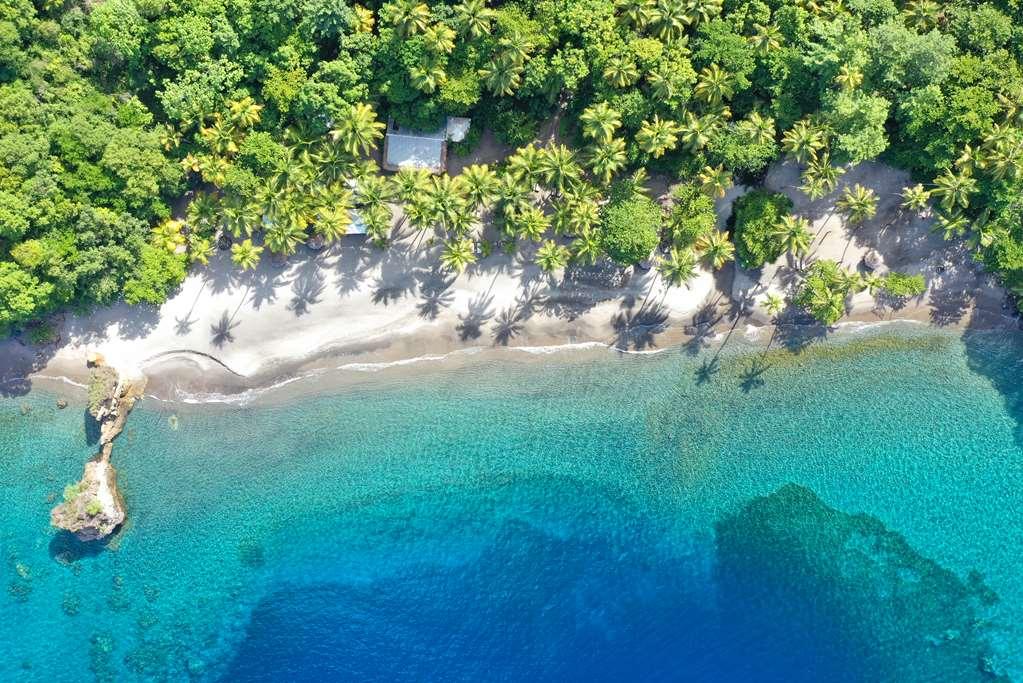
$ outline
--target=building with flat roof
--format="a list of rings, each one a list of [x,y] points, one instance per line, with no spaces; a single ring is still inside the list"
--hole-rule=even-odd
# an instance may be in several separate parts
[[[426,132],[402,128],[393,119],[389,120],[384,140],[382,165],[385,170],[396,171],[403,168],[421,168],[437,174],[446,170],[447,141],[459,142],[465,138],[471,123],[471,119],[459,117],[447,117],[445,126],[435,131]]]

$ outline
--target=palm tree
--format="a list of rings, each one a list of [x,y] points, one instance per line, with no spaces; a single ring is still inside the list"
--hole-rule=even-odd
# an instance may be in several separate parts
[[[530,183],[518,174],[510,169],[499,176],[498,198],[500,206],[506,219],[514,214],[532,205],[530,197],[531,189]]]
[[[376,148],[377,140],[383,137],[384,124],[377,121],[375,112],[370,105],[363,103],[358,103],[351,106],[341,120],[337,128],[331,131],[332,138],[336,141],[340,141],[348,153],[353,155],[362,154],[367,155]]]
[[[196,192],[186,211],[187,223],[193,231],[204,231],[214,229],[218,226],[220,217],[220,201],[216,195],[203,192]]]
[[[955,162],[955,167],[962,173],[971,175],[974,170],[983,169],[987,166],[988,155],[984,148],[979,147],[975,148],[967,143],[962,152]]]
[[[476,262],[476,257],[473,240],[467,238],[457,238],[446,241],[439,259],[444,267],[457,273],[461,273],[472,264]]]
[[[669,285],[679,287],[686,283],[696,275],[697,257],[691,249],[685,248],[680,248],[673,246],[670,251],[668,259],[662,259],[658,265],[658,271]]]
[[[423,40],[427,50],[435,54],[449,54],[454,50],[455,44],[454,40],[456,35],[454,30],[442,23],[438,23],[426,28],[423,32]]]
[[[734,259],[734,246],[725,233],[717,230],[713,230],[698,240],[697,247],[705,261],[716,271]]]
[[[839,178],[846,171],[831,164],[830,155],[827,151],[817,156],[811,157],[802,175],[804,184],[800,189],[812,199],[818,199],[833,191],[837,186]]]
[[[316,175],[322,182],[330,184],[344,180],[351,176],[352,168],[352,161],[351,157],[340,144],[326,139],[312,159],[316,168]]]
[[[686,7],[692,25],[695,26],[702,22],[708,22],[714,17],[720,14],[722,9],[722,0],[688,0]]]
[[[272,252],[283,255],[292,255],[305,240],[307,236],[305,228],[301,220],[294,220],[286,216],[280,216],[264,230],[264,241],[266,245]]]
[[[352,221],[348,207],[342,206],[338,207],[325,207],[321,209],[314,225],[314,231],[327,242],[333,242],[345,235]]]
[[[426,194],[430,186],[431,174],[426,169],[411,167],[401,167],[392,178],[397,195],[401,201],[407,203],[415,201]]]
[[[692,22],[692,18],[688,11],[684,0],[657,0],[653,12],[653,24],[655,28],[657,37],[663,42],[669,44],[681,39],[685,35],[686,27]]]
[[[922,184],[919,183],[913,186],[908,186],[903,189],[901,193],[902,200],[901,207],[903,211],[922,213],[927,209],[930,197],[930,192],[926,190]]]
[[[753,24],[754,35],[749,38],[749,41],[759,55],[765,56],[780,49],[783,39],[780,29],[773,22],[766,25],[758,24]]]
[[[215,248],[212,239],[192,232],[188,237],[188,247],[189,261],[192,263],[199,263],[203,265],[208,265],[209,259],[215,251]]]
[[[431,186],[428,194],[433,214],[444,230],[450,232],[463,232],[469,227],[471,220],[471,213],[468,206],[468,202],[463,193],[463,185],[461,181],[446,174],[442,174],[431,179]]]
[[[665,152],[677,146],[679,129],[677,124],[669,120],[662,120],[656,113],[651,121],[644,121],[636,135],[636,142],[642,150],[650,154],[655,158],[662,156]]]
[[[599,207],[595,199],[578,197],[570,200],[569,206],[570,212],[568,218],[568,233],[577,235],[585,233],[595,228],[600,223],[600,212]]]
[[[701,70],[694,91],[696,97],[712,105],[717,105],[733,96],[734,92],[734,81],[731,75],[716,64],[713,64]]]
[[[539,243],[550,226],[550,220],[540,209],[532,206],[517,212],[508,219],[508,228],[523,238]]]
[[[246,238],[244,241],[234,243],[231,248],[231,258],[234,264],[238,266],[243,270],[249,270],[253,269],[257,266],[264,248],[253,244],[251,238]]]
[[[907,25],[921,33],[926,33],[936,26],[940,19],[942,13],[940,5],[932,0],[911,0],[904,7],[902,14],[906,21]]]
[[[630,58],[619,55],[610,58],[604,68],[603,75],[612,85],[618,88],[626,88],[636,82],[639,78],[640,74],[634,62]]]
[[[474,164],[465,168],[459,176],[465,189],[465,193],[473,210],[478,210],[487,206],[498,196],[499,188],[499,181],[496,173],[485,164]]]
[[[536,256],[536,262],[543,271],[547,273],[551,273],[563,268],[568,264],[571,254],[567,248],[558,244],[553,240],[547,240],[538,250]]]
[[[754,110],[749,117],[738,124],[739,129],[746,133],[754,144],[765,145],[773,143],[775,139],[775,123],[773,118],[764,116]]]
[[[782,148],[790,157],[800,164],[804,164],[809,159],[816,156],[817,152],[825,147],[826,142],[822,131],[807,119],[802,119],[794,124],[792,128],[783,135]]]
[[[620,17],[626,23],[630,25],[638,31],[642,30],[654,20],[655,16],[653,0],[618,0],[615,7],[621,11]]]
[[[486,0],[462,0],[454,9],[453,23],[460,33],[476,40],[491,34],[491,25],[496,16],[496,12],[486,6]]]
[[[767,293],[764,298],[763,304],[768,315],[776,318],[786,307],[786,302],[782,297],[774,293]]]
[[[586,108],[579,117],[582,127],[583,135],[600,143],[607,143],[611,141],[615,132],[621,125],[621,115],[604,101]]]
[[[675,99],[679,89],[679,80],[671,67],[662,64],[652,71],[647,74],[646,79],[651,88],[651,93],[656,100],[663,102],[668,102]]]
[[[399,35],[403,38],[426,30],[430,17],[430,11],[427,5],[416,0],[395,0],[391,4],[383,6],[389,10],[384,20],[393,25]]]
[[[367,234],[375,246],[380,247],[386,246],[390,236],[392,221],[392,212],[387,204],[374,204],[361,209],[360,214],[365,225]]]
[[[707,166],[704,167],[698,176],[703,191],[712,197],[723,198],[732,184],[732,177],[730,172],[725,169],[721,163],[717,167]]]
[[[874,216],[876,212],[878,199],[874,191],[859,184],[855,184],[852,188],[846,187],[835,205],[846,214],[847,220],[850,225],[857,225]]]
[[[623,168],[627,161],[625,142],[615,137],[604,144],[593,145],[590,150],[588,161],[593,173],[604,185],[608,185],[615,174]]]
[[[686,112],[683,122],[679,128],[680,135],[688,150],[694,153],[703,149],[711,140],[716,130],[716,126],[711,116],[698,117],[691,112]]]
[[[438,87],[446,82],[447,76],[442,66],[437,62],[433,60],[428,60],[409,69],[410,81],[415,88],[427,94],[432,94]]]
[[[810,229],[810,223],[806,218],[787,215],[782,217],[779,223],[772,232],[786,250],[797,256],[804,256],[809,250],[810,244],[813,238]]]
[[[520,178],[531,188],[540,172],[542,161],[542,155],[539,149],[532,143],[516,150],[512,155],[507,158],[507,168],[510,173]]]
[[[498,46],[501,52],[501,56],[507,59],[512,63],[521,66],[525,62],[529,52],[533,47],[520,32],[515,31],[509,35],[502,37],[498,42]]]
[[[853,91],[861,85],[863,81],[863,73],[857,68],[844,63],[840,68],[839,73],[835,78],[835,83],[845,92],[849,92]]]
[[[372,32],[375,25],[375,18],[372,10],[356,4],[353,9],[355,17],[354,26],[355,33],[363,33],[368,34]]]
[[[254,127],[259,123],[261,110],[263,109],[263,105],[259,105],[250,97],[247,96],[238,100],[233,100],[228,102],[229,115],[232,123],[237,126],[245,129]]]
[[[224,120],[218,113],[211,126],[200,128],[200,136],[214,155],[230,156],[238,152],[238,131],[232,123]]]
[[[574,153],[563,145],[551,145],[540,151],[539,170],[547,182],[551,186],[561,195],[565,194],[566,189],[579,181],[581,177],[581,170],[576,162]]]
[[[523,66],[512,61],[506,55],[501,55],[496,59],[492,60],[478,72],[491,92],[496,95],[511,95],[521,85],[521,75],[523,71]]]
[[[941,206],[947,211],[951,211],[958,207],[967,208],[970,202],[970,198],[978,189],[977,181],[969,173],[963,172],[957,174],[946,168],[944,173],[935,180],[935,187],[932,192],[935,195],[941,197]]]
[[[152,236],[152,241],[155,246],[174,252],[186,243],[186,238],[182,231],[183,226],[181,222],[173,219],[168,219],[153,227],[151,232]]]
[[[946,212],[939,212],[937,218],[934,230],[942,232],[945,240],[950,240],[957,237],[961,237],[966,234],[970,226],[968,219],[957,209]]]
[[[603,250],[600,238],[596,230],[590,229],[581,232],[577,238],[572,242],[572,258],[576,261],[588,265],[592,265],[603,255]]]
[[[374,207],[383,205],[392,199],[396,187],[385,176],[373,174],[360,179],[355,191],[357,203],[363,207]]]

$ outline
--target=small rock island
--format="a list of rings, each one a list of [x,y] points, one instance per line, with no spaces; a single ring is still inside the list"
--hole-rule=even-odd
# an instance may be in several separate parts
[[[102,540],[112,534],[125,520],[125,504],[116,484],[116,471],[111,462],[113,441],[123,430],[131,410],[143,394],[146,378],[124,378],[98,354],[91,354],[87,362],[92,369],[88,390],[89,412],[99,427],[99,452],[85,464],[83,476],[78,482],[65,488],[63,502],[51,510],[51,525],[73,533],[82,541]]]

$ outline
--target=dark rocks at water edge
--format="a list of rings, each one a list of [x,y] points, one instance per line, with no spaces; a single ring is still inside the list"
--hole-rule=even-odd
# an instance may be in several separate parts
[[[58,399],[56,402],[56,407],[59,409],[64,409],[68,407],[68,401],[64,399]]]
[[[113,441],[123,430],[129,414],[135,404],[142,396],[146,381],[144,377],[135,379],[123,378],[100,357],[90,357],[89,365],[93,368],[88,390],[89,413],[98,425],[100,450],[85,466],[83,476],[77,483],[65,487],[63,502],[51,510],[51,525],[73,533],[82,541],[100,540],[109,536],[124,522],[126,514],[124,502],[117,485],[117,473],[111,462]]]

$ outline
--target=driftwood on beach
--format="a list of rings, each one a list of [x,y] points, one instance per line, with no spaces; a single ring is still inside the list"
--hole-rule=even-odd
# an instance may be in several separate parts
[[[89,412],[99,427],[99,452],[85,464],[83,476],[78,483],[65,488],[64,501],[51,510],[51,525],[73,533],[83,541],[101,540],[114,532],[125,520],[125,505],[117,486],[115,469],[111,463],[113,441],[123,430],[129,415],[137,400],[142,398],[146,378],[123,378],[99,356],[89,359],[93,367],[89,389]]]

